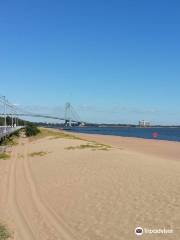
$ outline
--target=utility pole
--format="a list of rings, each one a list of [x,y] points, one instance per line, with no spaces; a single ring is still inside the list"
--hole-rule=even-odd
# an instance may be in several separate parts
[[[12,128],[14,124],[13,117],[13,106],[11,106],[11,124]]]
[[[5,135],[7,131],[7,109],[6,102],[6,98],[7,97],[3,96],[4,102],[4,121]]]
[[[17,124],[17,120],[16,111],[15,114],[15,125],[14,125],[16,128]]]
[[[17,127],[19,123],[18,122],[18,114],[17,116],[16,123]]]
[[[12,111],[11,117],[12,123],[11,122],[12,128],[14,126],[13,113]]]

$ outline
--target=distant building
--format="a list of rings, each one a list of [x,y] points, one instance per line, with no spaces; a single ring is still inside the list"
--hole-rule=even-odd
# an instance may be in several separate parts
[[[149,127],[150,126],[150,122],[144,120],[140,120],[142,121],[139,121],[139,126],[142,127]]]

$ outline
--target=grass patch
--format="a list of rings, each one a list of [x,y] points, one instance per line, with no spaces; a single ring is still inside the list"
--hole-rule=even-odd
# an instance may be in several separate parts
[[[50,137],[51,140],[55,139],[64,138],[69,139],[84,140],[80,138],[73,135],[62,132],[57,130],[58,131],[42,128],[40,128],[41,131],[37,135],[32,137],[31,140],[36,140],[47,137]]]
[[[63,138],[64,139],[80,140],[85,141],[88,143],[86,144],[82,144],[78,146],[71,146],[64,148],[68,150],[83,149],[100,150],[102,150],[109,151],[112,147],[108,145],[103,144],[95,142],[88,142],[87,140],[74,135],[66,133],[61,131],[50,129],[44,128],[40,128],[40,133],[35,136],[31,137],[31,139],[32,141],[40,139],[47,137],[49,137],[50,140]],[[35,155],[32,152],[33,156]]]
[[[41,151],[39,152],[34,152],[29,154],[30,157],[43,156],[44,156],[48,153],[46,152]]]
[[[6,240],[10,238],[11,236],[11,235],[6,227],[7,226],[5,226],[1,224],[0,225],[0,240]]]
[[[19,159],[23,159],[25,157],[23,155],[18,153],[18,157]]]
[[[82,144],[78,146],[71,146],[64,148],[67,150],[83,149],[99,150],[102,150],[107,151],[111,149],[111,146],[107,145],[94,142],[89,142],[91,143],[83,144]]]
[[[16,135],[12,135],[8,137],[7,137],[2,141],[1,146],[13,146],[18,144],[18,137]]]
[[[23,131],[22,129],[19,130],[14,132],[10,135],[5,138],[5,139],[0,142],[0,146],[13,146],[18,144],[18,141],[19,135],[20,137]]]
[[[9,159],[10,157],[10,155],[6,153],[0,153],[0,159],[5,160]]]

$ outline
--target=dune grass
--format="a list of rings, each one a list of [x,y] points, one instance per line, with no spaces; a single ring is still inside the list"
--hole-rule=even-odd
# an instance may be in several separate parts
[[[31,140],[36,140],[47,137],[50,137],[51,140],[55,139],[64,138],[69,139],[73,139],[82,140],[82,139],[73,135],[69,134],[66,133],[58,130],[48,129],[44,128],[40,128],[40,133],[35,136],[31,137]]]
[[[13,146],[18,144],[18,136],[14,135],[10,135],[12,136],[7,137],[2,141],[1,146]]]
[[[84,149],[99,150],[103,150],[107,151],[111,149],[112,147],[108,145],[103,144],[92,141],[91,142],[86,140],[86,139],[81,138],[72,134],[67,133],[62,131],[56,130],[54,129],[40,128],[40,133],[35,136],[34,136],[30,139],[34,140],[43,139],[41,138],[49,137],[50,140],[63,138],[64,139],[81,140],[87,142],[87,143],[82,144],[78,146],[71,146],[64,148],[67,150]],[[42,152],[38,152],[40,153],[32,153],[31,157],[32,156],[42,156]]]
[[[5,225],[0,224],[0,240],[6,240],[10,238],[11,236],[10,232],[8,230]]]
[[[83,144],[76,146],[71,146],[64,148],[67,150],[83,149],[98,150],[102,150],[107,151],[111,149],[111,146],[107,145],[94,142],[88,142],[87,144]]]
[[[43,156],[44,156],[48,153],[46,152],[41,151],[37,152],[33,152],[29,154],[30,157]]]
[[[6,153],[2,152],[4,153],[0,153],[0,160],[6,160],[10,158],[10,155]]]

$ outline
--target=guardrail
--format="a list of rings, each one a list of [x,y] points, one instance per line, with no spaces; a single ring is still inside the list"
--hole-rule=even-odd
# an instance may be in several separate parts
[[[6,126],[8,127],[0,126],[0,140],[5,137],[9,136],[10,135],[14,132],[15,132],[20,129],[24,127],[21,126],[13,127]]]

